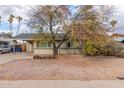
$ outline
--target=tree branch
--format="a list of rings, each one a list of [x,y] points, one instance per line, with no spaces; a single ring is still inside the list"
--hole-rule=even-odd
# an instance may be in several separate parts
[[[64,37],[57,47],[58,48],[66,41],[71,37],[67,37],[68,35],[71,31],[68,31],[65,35]]]

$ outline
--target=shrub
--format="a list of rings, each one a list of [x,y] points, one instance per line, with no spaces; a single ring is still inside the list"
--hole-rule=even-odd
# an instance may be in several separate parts
[[[121,44],[117,43],[110,43],[105,46],[106,51],[105,52],[106,56],[114,56],[118,55],[121,51],[122,49]]]
[[[86,41],[88,42],[85,42],[83,49],[84,54],[87,55],[92,56],[97,54],[98,52],[97,48],[95,46],[91,41]]]
[[[122,51],[115,56],[120,57],[124,58],[124,50],[120,50]]]
[[[55,59],[55,56],[51,55],[34,55],[33,59]]]
[[[83,49],[84,54],[87,55],[92,56],[96,56],[97,54],[97,56],[101,55],[106,56],[114,56],[119,55],[119,54],[123,48],[122,49],[122,45],[119,44],[121,43],[114,42],[110,42],[106,44],[101,44],[93,43],[92,41],[88,41],[86,42],[85,43]]]

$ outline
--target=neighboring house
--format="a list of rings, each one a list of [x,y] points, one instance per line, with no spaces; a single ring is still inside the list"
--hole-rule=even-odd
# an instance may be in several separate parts
[[[124,34],[120,34],[116,33],[111,36],[112,37],[124,37]]]
[[[124,44],[124,40],[123,40],[120,42]]]
[[[124,34],[117,33],[113,33],[115,34],[111,35],[111,39],[112,38],[117,41],[116,46],[123,48],[124,48]]]
[[[11,35],[7,33],[0,33],[0,39],[10,39],[11,37]]]
[[[43,34],[42,35],[32,34],[22,34],[18,35],[12,38],[15,40],[21,40],[26,42],[26,52],[33,52],[35,54],[52,54],[53,52],[52,45],[49,39],[49,35],[47,38],[47,35]],[[78,44],[75,43],[75,45],[73,41],[67,41],[65,42],[61,45],[61,46],[58,51],[59,54],[79,54],[80,52],[80,47],[79,49]],[[56,43],[57,41],[59,45],[59,43],[63,38],[64,34],[57,34],[56,39]]]
[[[11,34],[10,36],[8,33],[1,33],[0,36],[0,45],[8,45],[8,44],[12,46],[14,46],[16,42],[17,41],[12,40]]]
[[[122,33],[123,34],[119,33],[115,33],[111,35],[112,36],[109,36],[115,40],[119,41],[123,41],[124,39],[124,34]]]

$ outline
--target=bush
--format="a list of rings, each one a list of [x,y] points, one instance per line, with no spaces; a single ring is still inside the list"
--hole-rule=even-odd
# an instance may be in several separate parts
[[[33,59],[55,59],[55,56],[51,55],[34,55]]]
[[[110,43],[106,45],[105,48],[106,49],[105,54],[107,56],[114,56],[118,55],[121,51],[122,49],[121,44],[117,43]]]
[[[115,56],[120,57],[124,58],[124,50],[120,50],[122,51]]]
[[[98,54],[98,48],[97,50],[96,45],[95,45],[90,41],[86,41],[88,42],[85,42],[83,49],[83,51],[85,55],[93,56]]]
[[[119,54],[123,48],[120,46],[123,46],[119,44],[121,43],[111,42],[109,42],[109,43],[105,45],[104,43],[104,45],[100,44],[96,44],[95,42],[95,45],[92,41],[89,41],[85,42],[83,49],[84,54],[87,55],[92,56],[96,56],[97,54],[97,56],[101,55],[106,56],[114,56],[119,55]]]

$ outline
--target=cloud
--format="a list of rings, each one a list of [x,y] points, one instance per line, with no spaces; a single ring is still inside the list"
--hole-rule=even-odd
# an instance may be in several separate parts
[[[115,6],[117,7],[116,18],[118,22],[116,30],[116,33],[124,33],[124,20],[123,22],[124,18],[124,6],[120,5],[119,6]]]
[[[0,32],[4,31],[7,32],[9,31],[8,23],[8,19],[11,13],[12,14],[15,16],[20,16],[24,19],[21,21],[21,25],[20,28],[19,33],[30,32],[30,28],[28,26],[27,28],[26,21],[27,23],[29,19],[27,14],[30,9],[31,8],[35,6],[16,5],[0,5],[0,16],[2,16],[2,23],[0,27],[1,31],[0,29]],[[117,6],[114,7],[117,7],[116,18],[118,20],[118,24],[116,29],[116,33],[124,33],[124,20],[123,22],[124,18],[124,6],[120,6],[121,5]],[[19,21],[15,20],[13,22],[13,33],[16,33],[17,29],[18,22]]]
[[[8,23],[9,25],[8,20],[8,19],[11,13],[12,14],[15,16],[21,16],[23,20],[21,21],[20,30],[18,31],[23,32],[24,32],[28,30],[29,30],[29,26],[28,28],[26,24],[25,24],[27,20],[29,20],[28,16],[27,15],[28,10],[32,7],[34,6],[27,6],[21,5],[23,6],[15,5],[0,5],[0,16],[2,17],[1,21],[1,25],[0,30],[1,28],[0,32],[5,31],[3,32],[8,32],[9,30]],[[14,18],[13,25],[13,33],[16,33],[17,29],[18,21],[15,19]]]
[[[21,16],[25,18],[27,18],[27,14],[26,13],[29,9],[31,6],[24,6],[10,5],[0,5],[0,11],[1,9],[0,14],[4,20],[7,16],[8,18],[10,14],[12,14],[16,16]]]
[[[10,6],[2,6],[4,5],[0,6],[1,12],[0,10],[0,15],[5,17],[8,16],[8,15],[13,13],[14,11],[14,9]]]

